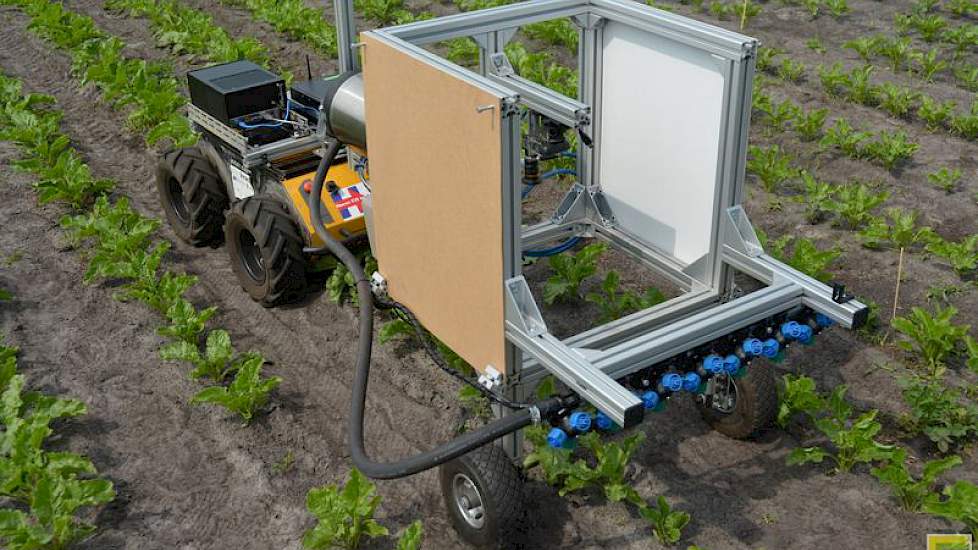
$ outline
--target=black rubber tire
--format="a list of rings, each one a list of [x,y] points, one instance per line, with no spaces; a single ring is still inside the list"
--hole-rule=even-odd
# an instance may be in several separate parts
[[[179,238],[190,245],[197,246],[218,245],[223,237],[224,214],[229,205],[226,187],[215,169],[205,155],[196,146],[170,150],[161,157],[156,172],[156,184],[162,206],[168,221]]]
[[[252,196],[235,203],[226,217],[224,235],[233,270],[241,285],[255,301],[266,307],[279,305],[300,297],[306,287],[307,259],[303,252],[304,241],[288,209],[272,197]]]
[[[477,548],[496,548],[503,544],[511,545],[519,533],[525,516],[524,491],[524,481],[520,472],[502,449],[496,445],[489,444],[438,467],[443,498],[453,526],[463,540]],[[453,486],[459,473],[472,481],[482,498],[484,523],[479,529],[468,522],[457,505]]]
[[[734,380],[737,393],[736,403],[732,412],[724,413],[705,403],[696,403],[704,419],[718,432],[735,439],[750,439],[759,435],[774,423],[778,411],[779,399],[775,381],[772,370],[769,366],[755,363],[748,368],[744,376]]]

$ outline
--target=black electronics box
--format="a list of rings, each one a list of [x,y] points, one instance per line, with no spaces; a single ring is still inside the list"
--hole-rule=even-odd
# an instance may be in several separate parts
[[[239,117],[277,108],[283,108],[286,100],[284,79],[249,61],[242,60],[188,72],[188,84],[192,103],[210,115],[226,124],[231,125],[231,121]]]

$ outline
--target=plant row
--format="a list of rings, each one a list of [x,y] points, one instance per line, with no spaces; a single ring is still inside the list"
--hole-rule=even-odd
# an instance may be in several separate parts
[[[335,56],[337,52],[337,38],[333,24],[325,16],[322,10],[309,7],[301,0],[220,0],[225,4],[246,9],[251,13],[254,19],[270,24],[276,31],[281,32],[292,38],[306,43],[319,53],[329,56]]]
[[[87,406],[79,401],[25,390],[26,376],[17,372],[17,349],[0,344],[0,458],[0,497],[5,501],[0,509],[0,541],[8,550],[28,550],[42,548],[60,549],[87,538],[97,529],[79,516],[84,509],[104,505],[114,500],[116,495],[112,482],[98,477],[97,469],[87,457],[67,451],[51,451],[45,448],[54,433],[53,422],[86,414]]]
[[[216,329],[207,334],[204,351],[199,348],[207,322],[216,312],[216,308],[199,309],[183,296],[197,281],[196,277],[171,272],[160,267],[171,244],[153,238],[160,222],[142,216],[132,209],[124,197],[111,204],[105,194],[115,186],[111,181],[92,178],[90,169],[71,146],[69,138],[60,132],[61,113],[45,108],[53,98],[33,94],[21,95],[19,82],[3,77],[0,81],[0,104],[4,117],[0,123],[0,139],[16,143],[22,156],[13,163],[14,168],[37,175],[36,187],[40,203],[59,201],[82,213],[65,216],[61,222],[73,244],[89,243],[89,264],[83,279],[87,283],[107,280],[121,283],[115,298],[140,301],[162,315],[169,322],[157,332],[171,341],[160,350],[164,359],[190,361],[194,366],[192,377],[210,379],[219,385],[206,388],[194,397],[194,402],[219,404],[238,414],[247,422],[267,401],[269,392],[281,382],[278,378],[262,379],[260,373],[264,360],[258,353],[235,354],[226,331]],[[232,374],[235,378],[227,385],[222,385]]]

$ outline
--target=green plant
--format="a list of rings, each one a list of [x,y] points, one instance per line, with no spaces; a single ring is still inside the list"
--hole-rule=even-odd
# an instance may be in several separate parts
[[[246,424],[250,423],[256,413],[268,403],[268,394],[282,382],[280,377],[261,378],[261,370],[265,359],[259,354],[249,354],[239,365],[234,378],[228,386],[213,386],[205,388],[199,392],[192,398],[191,403],[196,404],[202,403],[219,405],[240,416]]]
[[[820,11],[821,5],[822,0],[803,0],[803,4],[813,19],[818,17]]]
[[[477,65],[479,60],[479,48],[477,43],[470,38],[466,37],[449,40],[446,44],[447,49],[446,58],[455,63],[464,67],[472,67]]]
[[[952,296],[958,294],[962,293],[966,290],[962,286],[953,284],[935,284],[928,289],[927,294],[927,300],[931,302],[938,301],[947,304]]]
[[[332,269],[330,276],[326,281],[325,288],[327,297],[330,301],[342,305],[348,300],[357,305],[358,301],[356,282],[351,272],[340,262],[334,259],[328,264]],[[364,271],[369,278],[377,269],[377,261],[367,250],[358,255],[364,266]]]
[[[542,40],[554,45],[561,45],[572,51],[576,52],[578,45],[578,29],[567,19],[556,19],[524,26],[522,30],[531,38]]]
[[[912,434],[922,433],[935,444],[940,452],[945,453],[951,448],[978,433],[978,408],[972,403],[963,400],[960,389],[945,384],[940,377],[911,376],[899,379],[902,396],[910,411],[900,418],[905,430]]]
[[[849,9],[847,2],[847,0],[824,0],[825,6],[829,8],[831,14],[835,17],[840,17],[848,13]]]
[[[972,92],[978,92],[978,67],[965,65],[954,68],[954,75],[963,86],[963,87]]]
[[[772,242],[767,242],[767,238],[758,233],[763,245],[771,255],[800,271],[820,280],[825,281],[831,278],[831,274],[826,270],[841,254],[841,250],[833,249],[823,251],[818,249],[814,242],[806,238],[796,238],[790,235],[784,236]],[[786,249],[791,244],[791,254],[787,254]]]
[[[401,533],[396,544],[396,550],[420,550],[423,539],[423,525],[420,520],[416,520]]]
[[[355,0],[355,7],[358,12],[363,14],[363,16],[377,23],[378,26],[386,26],[394,24],[401,24],[413,22],[417,19],[424,19],[426,16],[417,17],[410,11],[405,8],[403,0]]]
[[[822,136],[823,130],[828,113],[828,109],[823,108],[809,111],[799,109],[795,112],[795,116],[793,124],[794,129],[804,141],[814,141],[818,139]]]
[[[946,61],[939,58],[941,51],[937,49],[933,49],[926,52],[911,52],[911,58],[917,63],[917,71],[926,82],[932,82],[935,75],[945,70],[948,65]]]
[[[870,63],[874,56],[880,54],[881,42],[886,39],[878,35],[862,37],[848,41],[843,44],[843,48],[851,49],[857,53],[864,62]]]
[[[881,41],[879,53],[890,60],[891,67],[894,72],[898,72],[905,67],[909,59],[912,48],[912,44],[910,38],[891,39]]]
[[[936,515],[964,523],[971,532],[973,537],[978,538],[978,486],[966,481],[957,481],[951,486],[946,488],[943,492],[945,498],[937,501],[924,502],[924,511]]]
[[[909,212],[899,208],[888,208],[886,212],[886,218],[873,218],[867,227],[860,232],[865,247],[876,249],[888,244],[897,249],[908,249],[918,243],[929,241],[933,234],[931,227],[917,227],[918,213],[913,211]]]
[[[740,19],[740,29],[743,30],[745,29],[749,20],[758,15],[762,12],[762,6],[752,0],[736,0],[737,2],[733,7],[733,11]]]
[[[835,448],[835,452],[817,446],[792,449],[787,460],[788,464],[822,463],[827,457],[834,462],[836,471],[848,473],[856,464],[887,460],[893,454],[893,447],[879,443],[875,438],[883,427],[875,419],[878,413],[874,410],[863,413],[855,419],[851,419],[853,409],[845,400],[847,386],[841,385],[836,387],[825,401],[825,414],[818,417],[811,415],[816,428],[825,435]]]
[[[867,65],[852,70],[848,73],[846,82],[848,86],[847,97],[852,101],[869,106],[875,106],[878,99],[877,86],[872,83],[871,75],[874,70],[873,65]]]
[[[807,376],[802,376],[787,374],[783,376],[783,384],[779,386],[779,407],[776,419],[777,424],[785,429],[792,418],[799,413],[804,413],[812,416],[824,407],[823,400],[816,390],[815,381]]]
[[[952,13],[960,17],[965,17],[973,12],[978,11],[978,5],[972,0],[948,0],[946,6]]]
[[[194,305],[187,300],[181,298],[171,305],[165,314],[171,324],[157,329],[158,334],[166,337],[196,345],[199,336],[203,331],[207,322],[217,311],[215,307],[210,307],[198,311]]]
[[[607,322],[621,317],[637,308],[637,296],[627,291],[619,292],[620,276],[617,271],[611,270],[606,275],[601,285],[601,292],[591,292],[586,295],[586,300],[596,304],[601,311],[600,322]]]
[[[875,88],[878,105],[895,117],[903,118],[907,118],[915,105],[918,94],[909,88],[899,86],[886,82]]]
[[[824,54],[827,50],[820,39],[818,37],[814,37],[806,41],[806,47],[815,52],[819,54]]]
[[[829,207],[835,192],[835,187],[827,182],[822,182],[818,181],[811,175],[807,171],[803,171],[801,175],[805,188],[805,193],[799,196],[799,200],[805,204],[805,218],[808,223],[816,224],[822,221],[827,213],[831,210]]]
[[[305,548],[313,550],[321,550],[338,547],[348,549],[358,548],[364,536],[374,538],[387,535],[388,530],[372,519],[382,498],[376,494],[374,485],[355,468],[350,471],[348,480],[342,489],[332,485],[311,489],[307,495],[306,503],[308,511],[316,517],[318,523],[304,534],[302,543]]]
[[[777,48],[769,47],[762,47],[757,50],[756,69],[761,72],[772,72],[776,67],[774,63],[774,58],[785,52]]]
[[[947,358],[954,353],[958,345],[970,328],[966,325],[954,325],[953,318],[958,314],[957,309],[951,306],[944,308],[936,306],[933,314],[919,307],[912,308],[910,316],[894,318],[891,325],[908,339],[897,343],[901,348],[918,354],[935,375],[942,369]]]
[[[772,101],[766,101],[759,104],[758,108],[767,116],[767,120],[773,130],[780,133],[784,131],[788,122],[796,117],[799,110],[797,106],[789,99],[779,103]]]
[[[160,351],[161,359],[168,361],[183,361],[191,363],[194,367],[190,374],[192,379],[208,378],[219,383],[223,382],[240,368],[243,363],[258,358],[258,354],[251,352],[236,357],[228,332],[222,329],[209,331],[203,353],[193,344],[181,340],[163,346]]]
[[[0,301],[9,301],[13,298],[13,294],[7,290],[2,288],[0,288]]]
[[[607,245],[603,243],[594,243],[586,246],[575,254],[561,254],[550,257],[549,264],[555,273],[546,281],[543,293],[545,303],[551,304],[560,299],[566,300],[579,298],[580,294],[580,286],[583,281],[595,273],[598,259],[607,250]]]
[[[935,486],[938,476],[961,464],[962,460],[957,455],[929,461],[924,465],[919,479],[914,477],[910,472],[906,463],[906,450],[901,448],[894,451],[891,461],[879,467],[874,468],[870,471],[880,482],[890,487],[894,495],[906,511],[919,512],[925,503],[936,499]]]
[[[919,148],[919,144],[910,142],[906,133],[901,131],[891,132],[883,130],[878,134],[877,139],[867,144],[863,149],[863,153],[867,158],[878,161],[890,171],[898,165],[912,158],[914,154]]]
[[[965,238],[959,242],[952,242],[936,236],[927,243],[926,250],[948,261],[959,275],[964,275],[973,271],[978,267],[978,233]]]
[[[673,511],[663,497],[659,496],[655,507],[647,506],[640,509],[640,513],[651,525],[655,536],[662,544],[671,545],[677,543],[682,535],[682,531],[690,520],[689,514],[681,511]]]
[[[928,180],[933,184],[949,194],[954,192],[960,182],[962,175],[961,170],[957,169],[951,170],[945,166],[940,169],[927,175]]]
[[[721,20],[726,20],[733,12],[733,7],[720,0],[713,0],[709,6],[709,12],[715,17]]]
[[[827,68],[821,65],[817,66],[817,72],[822,86],[829,95],[839,97],[843,95],[848,86],[849,80],[848,75],[845,71],[842,62],[838,62]]]
[[[926,123],[929,130],[935,131],[946,126],[948,122],[954,114],[956,103],[950,100],[943,102],[938,102],[929,96],[925,95],[920,95],[920,103],[917,109],[917,115]]]
[[[862,131],[855,131],[849,123],[843,117],[835,120],[835,124],[827,129],[824,136],[820,142],[821,146],[826,147],[836,147],[846,155],[852,158],[859,158],[862,153],[861,144],[872,136],[872,132]]]
[[[777,76],[785,81],[797,83],[803,79],[806,68],[803,63],[794,61],[789,58],[784,58],[778,66],[777,69]]]
[[[888,191],[874,192],[866,184],[858,183],[839,186],[836,193],[835,200],[830,201],[827,206],[830,210],[838,215],[843,223],[848,227],[855,230],[864,227],[873,219],[872,212],[889,198]]]
[[[767,148],[750,145],[747,171],[756,175],[766,191],[774,194],[778,185],[796,175],[798,171],[790,165],[792,160],[789,154],[783,151],[779,145],[772,145]]]
[[[336,36],[334,27],[324,15],[321,9],[316,9],[308,6],[301,0],[221,0],[225,3],[243,7],[249,10],[255,19],[269,23],[276,30],[284,33],[293,38],[306,42],[319,52],[329,56],[336,56]]]

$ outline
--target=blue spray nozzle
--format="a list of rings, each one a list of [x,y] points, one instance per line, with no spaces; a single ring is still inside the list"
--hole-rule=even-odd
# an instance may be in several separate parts
[[[691,393],[696,392],[699,388],[701,383],[701,379],[698,373],[690,372],[685,374],[683,378],[682,386],[684,390]]]
[[[828,327],[834,324],[833,320],[827,316],[821,313],[817,313],[815,317],[815,321],[818,326],[822,328]]]
[[[585,433],[590,430],[592,421],[590,414],[582,411],[575,411],[568,416],[568,426],[577,433]]]
[[[682,376],[676,373],[669,373],[662,376],[661,383],[663,388],[671,392],[677,392],[681,390],[683,386],[683,380]]]
[[[803,332],[802,325],[795,321],[788,321],[790,322],[783,323],[780,328],[780,332],[783,337],[788,340],[793,340],[800,339]]]
[[[600,411],[598,411],[594,417],[594,423],[596,427],[600,430],[605,431],[609,431],[613,430],[617,428],[617,426],[612,419]]]
[[[710,354],[703,359],[703,368],[705,372],[712,374],[718,374],[723,371],[724,365],[724,359],[715,354]]]
[[[777,356],[780,349],[780,345],[778,341],[773,338],[769,338],[763,342],[762,355],[768,358],[773,358]]]
[[[746,356],[755,356],[760,355],[763,351],[763,344],[760,339],[754,338],[748,338],[743,341],[742,345],[742,349]]]
[[[800,325],[801,329],[798,339],[801,343],[806,344],[811,343],[814,337],[814,331],[810,326],[806,325]]]
[[[724,358],[723,363],[723,370],[728,374],[733,374],[737,372],[740,368],[742,363],[739,357],[733,354],[730,354]]]
[[[660,397],[658,393],[650,390],[651,391],[646,391],[641,394],[640,398],[642,401],[645,409],[653,409],[657,407],[660,402]]]
[[[563,448],[568,444],[569,436],[562,429],[554,427],[548,433],[547,438],[547,442],[550,447],[556,449]]]

